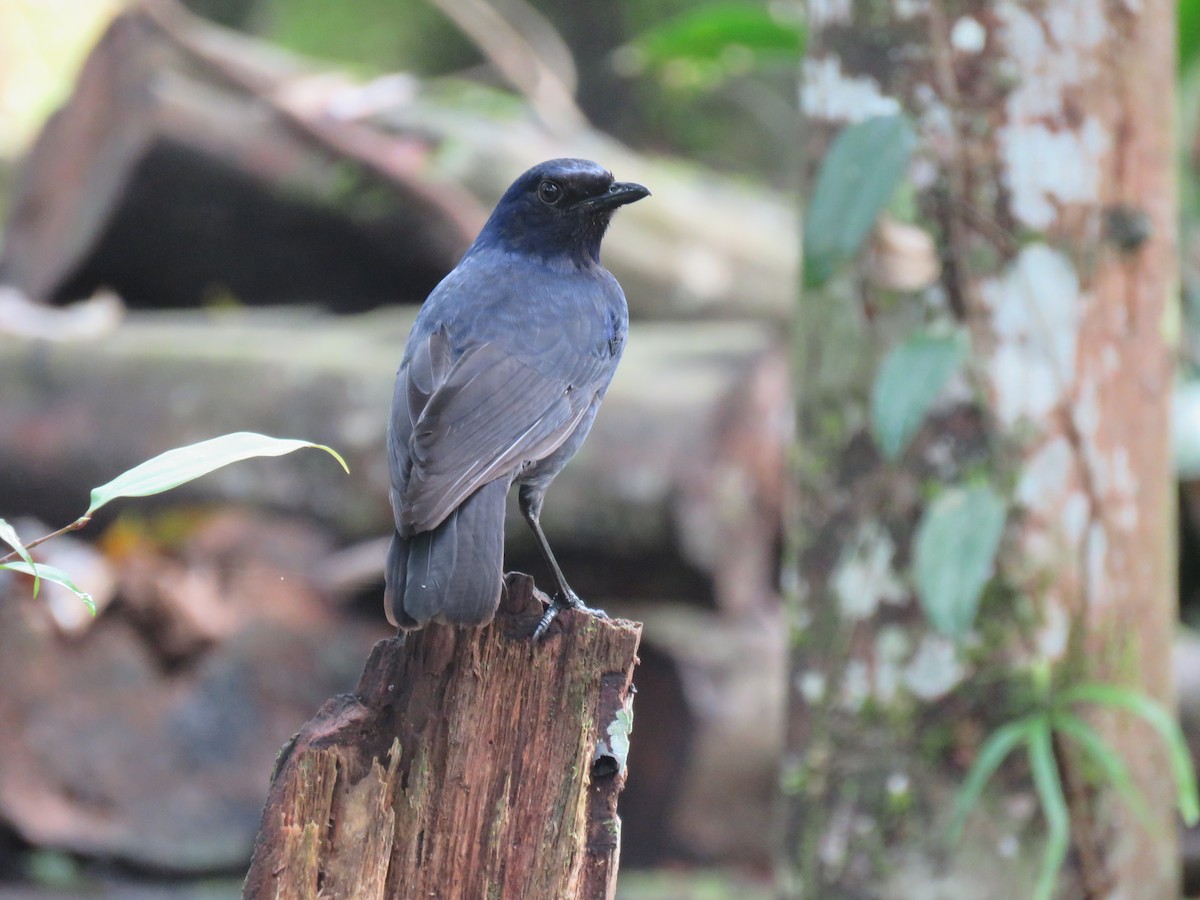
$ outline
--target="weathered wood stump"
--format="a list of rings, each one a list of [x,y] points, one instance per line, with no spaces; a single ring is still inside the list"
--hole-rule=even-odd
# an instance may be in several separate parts
[[[330,699],[284,750],[277,765],[244,890],[244,898],[536,898],[613,898],[621,837],[615,802],[625,780],[624,751],[628,739],[632,676],[642,626],[573,612],[563,614],[543,642],[535,646],[528,638],[542,607],[529,576],[512,574],[496,620],[482,630],[432,625],[407,637],[381,641],[373,651],[355,693]]]

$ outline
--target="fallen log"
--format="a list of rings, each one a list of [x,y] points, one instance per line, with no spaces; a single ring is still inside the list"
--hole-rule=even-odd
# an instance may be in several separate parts
[[[350,463],[350,478],[317,454],[237,464],[145,504],[212,501],[247,503],[316,517],[346,540],[386,535],[391,527],[384,436],[396,366],[413,314],[391,309],[354,317],[276,310],[219,314],[139,313],[102,341],[56,345],[0,339],[0,485],[6,514],[29,513],[52,523],[72,521],[84,507],[89,490],[161,451],[229,431],[248,430],[320,441],[336,447]],[[627,352],[587,444],[554,484],[542,520],[581,592],[610,596],[684,598],[733,612],[774,605],[783,461],[789,406],[783,351],[769,323],[636,323]],[[510,565],[537,565],[527,527],[512,518]]]
[[[12,284],[34,300],[50,302],[87,296],[100,287],[117,291],[131,306],[181,307],[230,303],[320,302],[341,310],[367,309],[387,303],[419,301],[456,262],[486,213],[467,192],[429,171],[430,140],[419,136],[385,135],[360,126],[304,119],[257,92],[313,76],[315,67],[231,32],[204,24],[171,2],[145,2],[116,17],[86,60],[70,100],[50,118],[20,166],[12,190],[0,259],[0,282]],[[207,58],[195,45],[209,35]]]
[[[308,302],[347,312],[420,299],[456,261],[505,186],[540,158],[587,155],[654,190],[655,202],[622,212],[621,225],[606,239],[605,261],[625,286],[637,316],[788,319],[797,252],[795,211],[786,198],[683,162],[648,158],[585,126],[552,135],[509,98],[491,115],[428,91],[414,79],[395,75],[364,85],[272,46],[200,20],[168,0],[143,0],[118,16],[92,52],[66,105],[48,121],[15,180],[0,258],[0,277],[37,301],[62,302],[110,287],[134,307]]]
[[[498,619],[481,630],[437,625],[377,644],[354,694],[331,698],[285,749],[276,768],[244,890],[246,900],[273,898],[546,897],[598,900],[614,897],[621,832],[615,804],[624,783],[639,625],[567,612],[545,641],[534,647],[528,637],[543,608],[528,576],[510,574]]]

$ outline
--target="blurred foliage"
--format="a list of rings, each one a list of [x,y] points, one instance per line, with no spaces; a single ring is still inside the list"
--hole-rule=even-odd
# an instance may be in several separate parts
[[[88,51],[121,3],[116,0],[91,0],[85,4],[73,0],[8,0],[0,3],[0,157],[11,157],[22,150],[46,116],[68,96],[77,70]]]
[[[798,64],[804,46],[799,0],[719,0],[699,4],[691,0],[624,0],[603,4],[553,0],[531,0],[530,4],[558,30],[572,52],[578,72],[579,104],[592,123],[635,147],[684,155],[726,171],[765,175],[778,182],[790,181],[798,132],[795,102]],[[358,0],[348,4],[325,0],[183,0],[193,12],[276,43],[282,47],[341,67],[362,78],[402,70],[427,78],[466,74],[494,82],[496,78],[472,43],[428,0]],[[66,96],[80,59],[113,14],[123,6],[122,0],[12,0],[0,4],[0,156],[17,152],[48,112]]]
[[[1178,0],[1178,41],[1179,67],[1181,72],[1185,72],[1200,60],[1200,0]]]
[[[795,100],[796,75],[803,43],[798,0],[697,3],[692,0],[622,0],[609,4],[581,4],[565,0],[532,0],[532,6],[557,29],[572,52],[578,72],[578,103],[593,124],[636,147],[685,155],[726,171],[757,173],[782,181],[789,179],[797,138]],[[320,0],[246,0],[254,11],[236,17],[232,24],[305,55],[332,61],[362,76],[405,70],[424,77],[464,74],[496,80],[472,44],[426,0],[361,0],[349,5]],[[226,0],[189,0],[193,8],[217,20],[230,21]]]
[[[801,2],[669,3],[660,1],[648,4],[625,3],[627,35],[604,60],[609,69],[627,81],[634,113],[626,130],[613,129],[633,145],[656,145],[691,156],[720,169],[755,173],[783,183],[791,182],[800,138],[796,99],[796,86],[805,37]]]
[[[362,76],[372,76],[399,70],[406,70],[428,76],[446,74],[480,62],[479,53],[454,25],[426,0],[356,0],[352,3],[334,3],[329,0],[253,0],[254,12],[244,16],[241,26],[295,52],[316,58],[334,61]]]
[[[1195,826],[1200,817],[1200,797],[1187,743],[1173,712],[1147,695],[1121,686],[1088,682],[1055,689],[1048,664],[1033,669],[1032,709],[992,732],[980,748],[957,797],[948,835],[952,844],[961,838],[966,820],[982,796],[984,787],[1008,755],[1023,748],[1046,827],[1042,863],[1032,900],[1050,900],[1057,892],[1060,871],[1066,860],[1071,841],[1071,814],[1067,803],[1062,750],[1055,747],[1056,736],[1068,738],[1091,767],[1087,778],[1092,785],[1107,784],[1142,822],[1143,827],[1151,827],[1146,799],[1138,790],[1123,759],[1087,720],[1072,709],[1085,704],[1111,712],[1127,713],[1141,720],[1164,746],[1175,785],[1175,800],[1185,825]]]
[[[787,20],[775,14],[768,8],[739,3],[707,6],[693,9],[650,28],[616,51],[615,62],[631,75],[653,70],[669,83],[714,87],[731,77],[769,69],[781,63],[794,70],[803,52],[805,32],[799,20]]]

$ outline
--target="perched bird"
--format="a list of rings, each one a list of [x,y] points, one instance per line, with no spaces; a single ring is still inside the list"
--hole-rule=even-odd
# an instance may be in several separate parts
[[[415,320],[397,376],[387,439],[395,530],[386,566],[385,607],[390,621],[402,629],[415,629],[432,620],[459,625],[482,625],[493,619],[502,591],[504,504],[511,485],[519,484],[519,505],[554,579],[553,602],[534,634],[539,638],[560,608],[586,608],[565,580],[539,522],[546,489],[585,440],[623,352],[628,328],[627,301],[616,279],[599,263],[600,244],[615,210],[650,194],[640,184],[615,182],[610,172],[586,159],[554,159],[530,168],[511,185],[456,268],[430,294]]]

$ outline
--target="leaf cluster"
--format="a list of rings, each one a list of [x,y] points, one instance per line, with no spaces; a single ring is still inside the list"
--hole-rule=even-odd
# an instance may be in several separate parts
[[[28,550],[54,537],[86,526],[97,511],[112,501],[124,497],[142,497],[161,493],[235,462],[257,457],[276,457],[309,447],[323,450],[331,455],[349,472],[344,459],[331,447],[301,440],[276,438],[250,432],[237,432],[167,451],[125,472],[91,492],[89,507],[81,517],[62,529],[23,543],[10,523],[0,518],[0,540],[12,547],[14,551],[0,559],[0,570],[8,570],[34,576],[33,595],[38,596],[42,579],[58,584],[75,593],[94,615],[96,610],[92,596],[75,585],[68,574],[53,566],[35,562]]]

